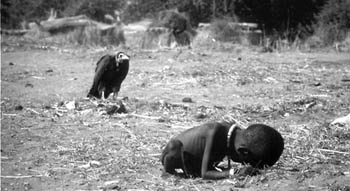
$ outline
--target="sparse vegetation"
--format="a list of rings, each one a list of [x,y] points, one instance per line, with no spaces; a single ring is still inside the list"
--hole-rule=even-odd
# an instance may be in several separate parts
[[[89,101],[84,98],[91,84],[97,59],[102,55],[116,50],[95,46],[89,49],[82,46],[44,45],[35,41],[31,42],[5,39],[2,48],[2,91],[1,104],[2,118],[1,122],[2,170],[1,184],[2,190],[23,190],[30,187],[34,190],[49,190],[58,189],[73,190],[102,189],[108,185],[120,190],[136,189],[165,190],[214,190],[224,190],[245,188],[253,190],[266,190],[305,189],[312,188],[322,190],[348,190],[349,166],[349,127],[345,124],[329,124],[335,119],[349,114],[349,84],[350,72],[347,66],[350,59],[348,54],[329,54],[323,53],[303,54],[295,53],[263,54],[235,45],[216,42],[217,49],[209,48],[213,45],[195,47],[191,49],[180,49],[153,51],[143,51],[136,46],[125,50],[131,57],[131,66],[129,74],[121,89],[120,96],[125,97],[122,101],[126,108],[127,114],[110,113],[110,108],[120,104],[116,102]],[[162,178],[159,157],[162,148],[170,138],[187,128],[213,120],[220,120],[224,117],[233,118],[245,125],[252,123],[266,123],[278,129],[284,137],[286,146],[281,158],[275,167],[263,171],[261,175],[239,179],[212,181],[197,179],[179,179],[175,177]],[[188,103],[181,102],[187,96],[194,102]]]
[[[323,43],[323,45],[332,45],[336,42],[342,42],[346,39],[350,32],[350,1],[346,0],[329,0],[322,9],[322,11],[318,14],[317,19],[317,24],[315,24],[315,35],[319,37]]]
[[[220,41],[227,42],[240,43],[241,32],[239,28],[235,25],[230,25],[230,22],[227,20],[221,19],[219,20],[220,19],[213,21],[211,24],[211,30],[212,34],[215,39]]]
[[[2,7],[1,15],[2,28],[18,28],[29,25],[25,23],[47,19],[51,7],[58,11],[58,17],[63,17],[84,14],[90,18],[102,22],[107,22],[104,16],[107,14],[113,15],[114,10],[120,11],[122,22],[127,23],[138,21],[144,18],[156,18],[159,12],[175,8],[189,16],[192,26],[197,27],[199,22],[208,22],[212,21],[219,40],[227,40],[231,42],[244,42],[246,37],[238,33],[235,27],[224,25],[225,21],[219,18],[229,18],[235,20],[238,18],[240,22],[250,22],[257,23],[265,38],[269,38],[271,45],[265,45],[277,49],[274,44],[284,41],[288,41],[288,46],[292,47],[298,42],[298,49],[305,42],[309,48],[317,46],[321,40],[321,44],[327,46],[344,41],[348,35],[349,27],[349,1],[343,0],[325,0],[317,1],[311,0],[301,1],[267,1],[261,2],[257,0],[249,1],[238,1],[226,0],[228,1],[206,0],[194,1],[190,0],[186,1],[172,0],[131,1],[99,0],[89,1],[85,0],[81,1],[54,0],[38,2],[33,0],[17,1],[11,1],[5,0],[1,2]]]

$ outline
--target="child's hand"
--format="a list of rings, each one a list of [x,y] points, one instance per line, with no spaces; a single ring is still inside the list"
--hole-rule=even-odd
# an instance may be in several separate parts
[[[245,166],[245,167],[238,169],[236,173],[235,171],[235,175],[240,176],[254,176],[261,173],[260,172],[258,169],[251,166]]]
[[[244,167],[243,167],[239,169],[230,169],[229,174],[230,178],[236,178],[246,176],[253,176],[261,173],[260,172],[257,168],[255,168],[251,167],[253,166],[246,166]]]

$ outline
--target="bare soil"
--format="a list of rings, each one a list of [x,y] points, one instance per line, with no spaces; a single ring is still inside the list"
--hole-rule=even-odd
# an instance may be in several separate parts
[[[2,43],[1,68],[1,190],[103,190],[106,182],[114,180],[113,189],[118,190],[314,190],[350,190],[350,132],[349,127],[331,126],[330,121],[350,113],[350,54],[332,53],[302,53],[298,52],[286,53],[264,53],[237,46],[193,49],[179,48],[168,50],[149,51],[127,48],[121,49],[131,56],[131,65],[129,73],[122,86],[119,98],[127,108],[127,114],[105,114],[109,106],[119,104],[111,99],[96,106],[95,102],[84,99],[93,80],[95,63],[103,55],[120,49],[85,48],[81,47],[59,48]],[[162,177],[159,157],[162,149],[170,138],[187,128],[213,120],[221,120],[225,116],[230,116],[246,124],[263,123],[273,126],[282,133],[285,140],[285,151],[276,165],[253,177],[212,181],[199,179],[184,179],[176,177]],[[182,102],[184,97],[191,97],[192,103]],[[73,103],[73,108],[66,107]]]

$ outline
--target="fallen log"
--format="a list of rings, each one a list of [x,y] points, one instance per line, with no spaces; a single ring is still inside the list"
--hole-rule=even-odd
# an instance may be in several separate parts
[[[40,24],[43,30],[49,31],[67,27],[73,27],[84,26],[89,25],[89,19],[84,15],[80,15],[78,16],[61,18],[50,20],[41,21]]]
[[[65,28],[72,28],[84,26],[96,26],[98,30],[104,31],[115,27],[115,24],[111,25],[91,20],[87,16],[83,15],[78,15],[80,16],[67,17],[49,20],[41,21],[40,24],[43,30],[47,31],[51,31],[58,30]]]
[[[38,23],[35,22],[29,23],[29,30],[1,30],[1,34],[18,35],[24,35],[25,38],[34,39],[44,38],[58,34],[67,34],[67,40],[72,42],[76,42],[79,44],[91,44],[114,45],[125,44],[126,40],[124,36],[124,24],[121,22],[117,22],[110,24],[103,23],[96,21],[92,20],[84,15],[80,15],[76,16],[60,18],[55,18],[55,16],[50,16],[49,19],[42,21]]]
[[[29,30],[23,29],[25,30],[18,30],[14,29],[12,30],[6,29],[2,29],[0,30],[1,34],[10,35],[21,36],[27,33]]]

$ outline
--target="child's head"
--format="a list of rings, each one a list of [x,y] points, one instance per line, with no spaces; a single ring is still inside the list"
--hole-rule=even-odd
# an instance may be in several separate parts
[[[245,129],[239,129],[235,131],[234,145],[236,153],[234,154],[237,156],[233,156],[233,160],[239,162],[246,163],[258,168],[262,168],[266,166],[271,166],[277,162],[283,151],[284,147],[284,143],[283,139],[281,135],[278,131],[273,128],[266,125],[260,124],[254,124]]]

